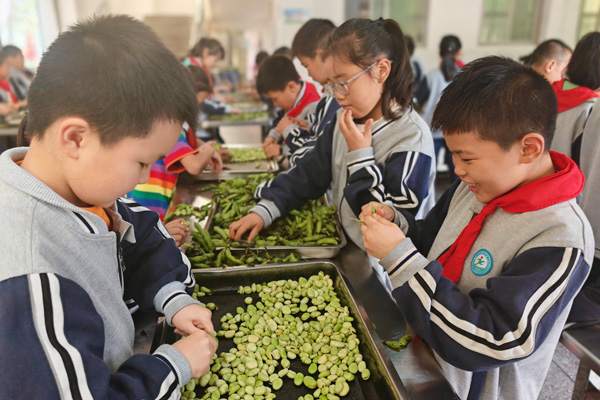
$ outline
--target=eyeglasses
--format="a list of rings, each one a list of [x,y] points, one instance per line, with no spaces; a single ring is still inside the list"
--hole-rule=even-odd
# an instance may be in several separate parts
[[[378,61],[376,61],[352,77],[347,80],[343,82],[337,82],[326,84],[325,89],[328,96],[333,96],[337,93],[343,96],[348,96],[349,92],[348,84],[359,77],[364,74],[368,71],[378,63]]]

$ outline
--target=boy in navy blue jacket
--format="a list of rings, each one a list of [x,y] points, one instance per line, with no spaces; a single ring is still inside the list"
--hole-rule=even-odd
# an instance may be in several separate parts
[[[458,179],[446,192],[424,220],[416,220],[408,213],[375,203],[365,205],[360,216],[365,249],[380,261],[389,274],[398,306],[416,333],[430,345],[445,375],[461,399],[537,399],[574,298],[588,275],[593,258],[594,244],[591,227],[575,199],[583,188],[583,175],[571,158],[548,150],[555,128],[557,104],[550,85],[541,75],[511,60],[497,57],[487,57],[470,63],[445,90],[434,114],[433,127],[442,130],[453,158]]]
[[[151,165],[170,151],[179,137],[183,121],[195,127],[197,102],[184,68],[149,27],[129,17],[112,15],[81,23],[62,33],[44,54],[29,92],[29,112],[24,123],[30,146],[5,151],[0,157],[0,211],[4,226],[0,231],[0,319],[0,397],[8,399],[41,397],[48,399],[172,399],[180,396],[180,388],[191,379],[205,374],[216,349],[210,312],[190,296],[195,284],[189,263],[158,219],[158,214],[120,197],[148,179]],[[134,327],[128,306],[133,299],[142,309],[164,315],[167,322],[186,337],[170,345],[162,345],[152,354],[133,354]]]

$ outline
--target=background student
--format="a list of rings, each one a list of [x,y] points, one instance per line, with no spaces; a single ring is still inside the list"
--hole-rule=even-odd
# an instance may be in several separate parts
[[[520,61],[525,65],[530,67],[545,77],[551,83],[562,80],[565,76],[568,64],[571,58],[572,52],[570,47],[560,40],[556,39],[549,39],[539,44],[531,54],[520,58]]]
[[[558,100],[558,113],[555,135],[551,145],[551,149],[571,157],[578,164],[579,158],[582,134],[588,117],[597,99],[600,88],[600,42],[600,32],[592,32],[582,37],[578,42],[567,67],[567,73],[568,79],[562,79],[553,83],[552,86]]]
[[[433,118],[433,127],[442,129],[447,143],[455,158],[456,171],[460,178],[445,193],[424,220],[416,220],[408,213],[374,203],[364,206],[361,216],[364,244],[369,254],[381,259],[394,287],[393,294],[399,308],[416,333],[431,346],[445,376],[460,399],[537,399],[574,298],[588,275],[593,258],[593,235],[589,224],[575,200],[583,188],[584,177],[572,160],[562,154],[548,151],[555,125],[556,100],[547,81],[529,68],[509,59],[487,57],[470,62],[444,91]]]
[[[0,154],[0,215],[5,224],[0,232],[0,303],[0,357],[3,367],[0,376],[0,392],[4,398],[35,397],[56,398],[107,399],[175,398],[192,377],[199,377],[207,371],[216,348],[210,312],[190,296],[195,284],[189,263],[159,221],[157,214],[120,197],[148,178],[150,165],[175,145],[184,121],[195,124],[197,104],[183,66],[148,27],[131,17],[110,15],[79,24],[61,33],[45,53],[30,88],[25,130],[31,141],[28,148],[14,148]],[[172,344],[160,346],[153,354],[133,354],[134,325],[125,299],[133,299],[143,310],[164,314],[167,322],[186,337]]]
[[[230,236],[237,240],[248,232],[251,241],[262,228],[271,224],[273,220],[304,204],[307,200],[321,197],[332,186],[333,203],[337,205],[341,223],[350,240],[362,247],[362,237],[358,223],[352,220],[359,214],[362,205],[372,200],[384,202],[405,209],[414,214],[427,207],[434,195],[432,186],[435,175],[433,163],[433,145],[429,129],[410,105],[412,78],[410,63],[402,31],[394,20],[351,19],[340,26],[330,36],[326,47],[328,55],[325,62],[328,78],[332,85],[331,89],[342,107],[324,132],[319,136],[313,149],[297,162],[296,166],[259,187],[255,195],[262,200],[242,219],[230,225]]]
[[[10,69],[9,80],[12,89],[19,101],[23,101],[26,100],[31,80],[31,73],[25,68],[24,61],[24,56],[22,52],[18,47],[12,45],[8,45],[1,48],[0,52],[4,53]],[[25,107],[27,102],[23,102],[21,107]]]

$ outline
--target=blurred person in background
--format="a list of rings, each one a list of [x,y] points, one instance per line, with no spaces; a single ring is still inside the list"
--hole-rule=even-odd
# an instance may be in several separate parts
[[[559,81],[565,77],[566,70],[572,55],[572,51],[570,47],[560,40],[556,39],[549,39],[539,44],[530,55],[521,57],[520,60],[523,64],[530,67],[545,77],[551,83]]]
[[[31,72],[26,69],[24,63],[24,56],[20,48],[13,45],[9,45],[2,47],[1,51],[5,56],[10,69],[9,80],[12,89],[19,101],[24,101],[27,97],[32,78]],[[22,104],[26,105],[26,102]]]
[[[410,56],[410,59],[413,72],[413,103],[420,109],[426,101],[429,96],[429,89],[424,68],[419,59],[414,56],[415,44],[413,38],[409,35],[405,36],[407,48]]]

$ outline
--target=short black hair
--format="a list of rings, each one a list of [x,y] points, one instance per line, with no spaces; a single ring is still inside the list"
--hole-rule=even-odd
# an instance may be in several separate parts
[[[7,56],[5,57],[13,57],[23,55],[23,54],[20,48],[16,46],[12,45],[7,45],[3,47],[2,47],[0,51],[3,54]]]
[[[275,55],[267,58],[262,62],[258,70],[256,81],[256,87],[258,92],[262,94],[273,91],[283,91],[288,83],[293,81],[294,82],[299,83],[300,79],[293,63],[289,58],[281,55]]]
[[[255,64],[258,68],[260,66],[265,59],[269,57],[269,55],[266,51],[262,50],[258,52],[255,58]]]
[[[218,56],[222,60],[225,56],[225,51],[223,47],[219,41],[213,38],[201,38],[190,51],[190,56],[195,57],[202,57],[204,49],[207,49],[209,54]]]
[[[195,130],[197,115],[197,100],[192,90],[186,69],[165,46],[151,28],[128,15],[98,17],[75,25],[60,34],[44,54],[28,93],[28,111],[25,129],[28,139],[41,136],[57,119],[68,116],[76,116],[85,120],[96,130],[103,145],[114,144],[126,137],[146,137],[157,121],[186,122]]]
[[[590,32],[581,38],[577,44],[567,67],[567,74],[569,82],[595,90],[600,89],[600,32]]]
[[[278,48],[273,52],[273,55],[285,56],[291,60],[293,58],[292,56],[292,52],[290,48],[286,46],[282,46]]]
[[[204,69],[196,65],[188,65],[187,68],[191,81],[192,88],[196,93],[203,92],[207,92],[212,93],[212,88],[210,84],[209,78]]]
[[[572,51],[572,49],[562,41],[558,39],[549,39],[540,43],[531,54],[518,58],[522,63],[530,67],[554,59],[562,63]]]
[[[304,56],[313,59],[316,57],[317,50],[321,49],[321,44],[324,38],[328,36],[330,32],[336,28],[333,22],[328,19],[320,19],[314,18],[309,20],[303,25],[300,28],[295,35],[292,44],[291,49],[293,57]]]
[[[463,69],[445,89],[435,110],[431,124],[432,130],[441,129],[445,135],[460,134],[470,132],[476,133],[481,139],[496,142],[503,150],[508,150],[527,133],[539,133],[545,138],[545,150],[548,150],[554,134],[558,107],[556,96],[550,84],[544,77],[533,70],[508,58],[492,56],[478,59],[467,64]]]

